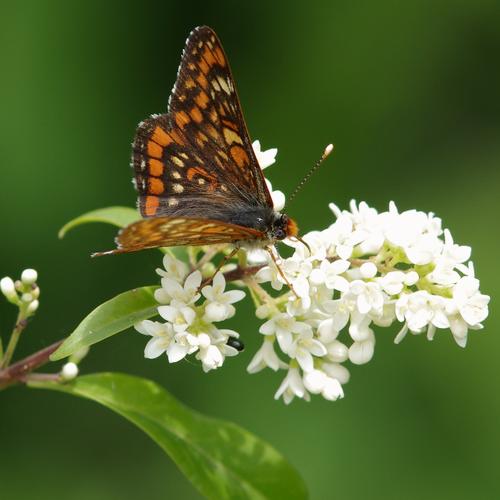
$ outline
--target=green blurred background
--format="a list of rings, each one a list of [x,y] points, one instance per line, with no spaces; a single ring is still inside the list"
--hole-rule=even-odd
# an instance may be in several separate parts
[[[350,199],[365,200],[382,211],[392,198],[401,209],[417,208],[439,214],[458,242],[470,245],[483,292],[494,297],[484,332],[472,332],[465,351],[456,346],[448,332],[441,332],[433,343],[412,335],[397,347],[392,342],[396,330],[379,330],[376,356],[367,366],[353,367],[344,400],[331,404],[316,397],[310,404],[298,401],[287,407],[272,397],[283,376],[270,371],[251,376],[244,370],[261,340],[248,303],[230,323],[242,334],[248,349],[216,372],[205,375],[198,366],[185,362],[170,367],[163,358],[152,362],[143,358],[144,338],[131,330],[97,346],[81,366],[84,373],[102,370],[123,371],[155,379],[189,405],[205,413],[235,421],[271,442],[302,472],[314,499],[499,498],[500,404],[498,357],[500,342],[496,297],[500,292],[498,249],[500,162],[500,5],[498,1],[258,2],[76,2],[36,1],[1,2],[0,82],[1,216],[0,275],[17,276],[25,266],[38,269],[42,294],[40,311],[22,340],[17,356],[26,355],[68,334],[91,308],[121,291],[156,281],[154,270],[161,261],[157,252],[90,260],[89,252],[110,248],[116,230],[108,226],[88,225],[58,242],[57,231],[68,219],[97,207],[135,204],[129,165],[130,144],[137,123],[151,113],[164,111],[186,36],[195,25],[208,24],[217,30],[230,58],[251,135],[266,147],[279,147],[278,164],[269,171],[274,185],[289,193],[329,141],[336,143],[336,154],[308,184],[289,211],[305,231],[325,226],[333,219],[326,205],[332,200],[344,208]],[[0,494],[3,499],[191,499],[200,497],[176,468],[148,438],[119,417],[95,404],[63,395],[16,388],[0,394]],[[0,326],[4,339],[15,313],[4,301],[0,305]]]

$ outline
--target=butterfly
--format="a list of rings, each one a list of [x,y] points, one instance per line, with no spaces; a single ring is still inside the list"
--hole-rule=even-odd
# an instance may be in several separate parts
[[[135,173],[134,183],[138,192],[138,207],[143,218],[121,230],[116,239],[117,248],[97,255],[124,253],[159,247],[190,245],[233,244],[236,252],[239,247],[266,248],[287,237],[297,237],[298,230],[296,222],[285,214],[274,210],[272,199],[251,144],[229,63],[217,35],[206,25],[194,29],[187,39],[166,113],[152,116],[139,124],[133,143],[132,165]]]

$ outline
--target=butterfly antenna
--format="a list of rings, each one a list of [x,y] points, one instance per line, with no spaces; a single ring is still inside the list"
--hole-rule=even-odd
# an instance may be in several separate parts
[[[309,256],[312,256],[312,252],[310,247],[307,242],[300,237],[299,236],[295,236],[295,239],[305,246],[307,249],[309,253]]]
[[[325,159],[330,155],[334,148],[334,144],[329,144],[325,149],[320,159],[316,163],[309,171],[299,183],[288,199],[288,204],[292,201],[300,190],[313,174],[313,173],[317,171],[322,164]]]
[[[279,264],[277,259],[273,252],[272,247],[266,247],[265,249],[269,254],[278,272],[285,282],[286,284],[297,299],[300,299],[299,295],[297,294],[292,285],[286,276],[284,272]]]

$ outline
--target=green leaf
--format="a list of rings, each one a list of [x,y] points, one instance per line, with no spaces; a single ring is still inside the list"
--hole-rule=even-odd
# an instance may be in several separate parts
[[[117,373],[103,373],[79,377],[73,383],[65,384],[32,382],[29,386],[55,390],[96,401],[121,415],[133,423],[148,435],[167,453],[196,488],[207,498],[218,499],[303,499],[308,497],[304,482],[295,469],[269,444],[235,424],[207,417],[183,405],[156,383],[145,379]]]
[[[140,216],[136,209],[133,209],[129,207],[116,206],[114,207],[109,207],[88,212],[66,223],[60,230],[58,234],[59,238],[63,238],[69,230],[80,225],[95,222],[101,222],[111,224],[116,226],[122,228],[140,219]]]
[[[150,286],[135,289],[122,293],[100,305],[84,318],[78,326],[56,351],[49,358],[54,361],[67,357],[84,347],[90,346],[126,329],[132,326],[139,321],[149,318],[157,314],[157,308],[158,304],[154,297],[154,290],[158,287]]]

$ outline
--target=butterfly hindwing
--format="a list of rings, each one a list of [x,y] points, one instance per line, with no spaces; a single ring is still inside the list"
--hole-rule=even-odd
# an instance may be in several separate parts
[[[232,243],[244,240],[254,240],[264,238],[263,233],[254,229],[210,219],[174,217],[154,217],[140,220],[124,228],[119,234],[116,240],[118,246],[117,250],[104,253],[118,253],[131,252],[148,248],[189,245],[202,245]]]
[[[193,31],[186,42],[176,82],[169,101],[169,110],[167,114],[153,116],[139,125],[134,142],[133,161],[136,185],[139,192],[139,207],[143,217],[172,216],[203,216],[230,222],[230,211],[225,212],[223,208],[234,204],[239,207],[272,206],[272,201],[256,158],[248,135],[228,62],[218,38],[209,27],[200,27]]]

